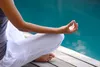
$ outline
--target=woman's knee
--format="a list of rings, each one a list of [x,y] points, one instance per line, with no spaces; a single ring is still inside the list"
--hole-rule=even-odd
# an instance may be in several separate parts
[[[65,34],[58,34],[60,39],[62,40],[60,41],[63,41],[65,36],[63,35]]]
[[[60,46],[62,42],[64,39],[64,34],[42,34],[38,36],[38,42],[41,42],[43,45],[44,46],[48,48],[54,48]],[[39,36],[40,36],[40,37],[39,38]]]
[[[57,46],[61,45],[61,44],[64,39],[64,34],[52,34],[51,36],[52,40],[51,41],[53,42],[52,46],[55,47],[53,46]],[[52,37],[53,37],[53,38],[52,39]]]
[[[55,41],[56,39],[58,43],[62,43],[62,42],[64,39],[64,34],[57,34],[55,37]]]

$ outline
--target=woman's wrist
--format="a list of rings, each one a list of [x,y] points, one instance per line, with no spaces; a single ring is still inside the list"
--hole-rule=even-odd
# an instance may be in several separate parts
[[[59,34],[63,33],[63,32],[60,27],[58,28],[56,28],[55,31],[58,35]]]

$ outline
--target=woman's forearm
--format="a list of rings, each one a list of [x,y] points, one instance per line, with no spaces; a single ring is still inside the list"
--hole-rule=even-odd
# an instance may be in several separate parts
[[[41,26],[35,24],[27,23],[25,22],[17,9],[14,3],[13,4],[13,0],[1,0],[0,3],[0,7],[3,11],[7,17],[11,22],[14,26],[20,30],[30,32],[44,33],[71,33],[75,32],[78,28],[78,26],[76,22],[74,21],[70,21],[72,22],[67,25],[62,26],[58,28],[53,28]],[[69,27],[73,25],[74,22],[74,26],[73,29],[70,30]]]
[[[37,25],[29,23],[26,23],[23,19],[16,7],[12,0],[1,0],[0,5],[0,7],[3,11],[7,17],[12,23],[14,26],[20,30],[25,31],[31,32],[44,33],[58,33],[57,30],[59,29],[55,28],[51,28]]]
[[[61,33],[57,31],[60,29],[56,28],[52,28],[50,27],[40,26],[35,24],[29,23],[26,22],[24,28],[21,30],[27,32],[31,32],[44,33],[56,33],[54,34]]]

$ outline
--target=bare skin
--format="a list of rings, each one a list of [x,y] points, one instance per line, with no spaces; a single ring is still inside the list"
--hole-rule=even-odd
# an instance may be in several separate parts
[[[76,20],[72,20],[69,24],[56,28],[53,28],[49,27],[41,26],[34,24],[30,23],[26,23],[26,21],[24,21],[22,17],[16,7],[14,3],[13,4],[13,0],[0,0],[0,7],[3,11],[7,17],[15,27],[22,31],[29,32],[43,33],[47,33],[52,34],[50,33],[55,34],[63,34],[61,33],[66,34],[70,34],[78,30],[78,24],[74,21]],[[34,61],[45,62],[50,61],[53,57],[54,59],[54,54],[50,53],[51,54],[44,55]],[[70,28],[73,24],[74,26],[71,30]]]
[[[47,54],[40,57],[33,61],[38,62],[47,62],[51,60],[51,59],[55,57],[56,56],[52,53],[48,54]]]

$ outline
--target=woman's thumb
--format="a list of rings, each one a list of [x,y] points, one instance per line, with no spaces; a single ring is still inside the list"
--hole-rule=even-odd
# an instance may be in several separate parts
[[[73,24],[74,22],[75,24],[75,20],[72,20],[68,25],[68,27],[72,26]]]

